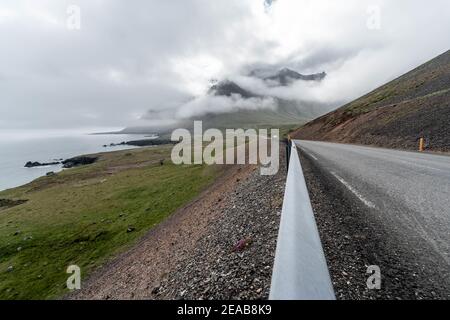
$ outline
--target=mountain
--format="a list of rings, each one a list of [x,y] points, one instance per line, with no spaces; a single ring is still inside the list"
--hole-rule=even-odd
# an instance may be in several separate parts
[[[304,123],[330,110],[329,106],[308,101],[304,101],[286,100],[254,93],[229,80],[223,80],[211,86],[207,94],[211,96],[217,96],[230,97],[234,95],[239,96],[243,99],[260,98],[272,98],[276,107],[272,109],[263,108],[250,110],[246,109],[238,109],[231,112],[217,113],[207,113],[201,116],[196,116],[195,119],[187,119],[180,121],[175,125],[165,126],[161,125],[150,127],[127,128],[120,133],[155,133],[153,132],[166,133],[172,131],[174,127],[182,127],[189,128],[194,120],[202,120],[205,128],[248,128],[258,126],[276,126],[291,125],[300,123]],[[325,73],[305,76],[288,69],[283,69],[269,78],[271,79],[278,79],[280,85],[287,85],[292,79],[310,81],[321,81],[326,75]]]
[[[324,113],[324,108],[329,110],[328,107],[318,103],[308,102],[291,101],[279,99],[273,99],[277,107],[273,109],[257,109],[253,110],[245,109],[238,109],[230,112],[218,113],[208,113],[189,119],[180,120],[175,125],[165,126],[139,127],[133,127],[127,128],[120,132],[126,134],[148,134],[156,132],[165,137],[169,134],[176,128],[185,128],[189,129],[193,127],[193,120],[202,121],[204,129],[212,128],[225,129],[239,128],[276,127],[281,128],[287,126],[294,127],[300,123],[306,123],[318,115]]]
[[[259,109],[253,110],[239,109],[232,112],[216,114],[206,114],[201,117],[206,126],[213,128],[224,128],[231,125],[238,127],[247,127],[257,125],[271,125],[293,124],[297,121],[305,122],[315,117],[324,112],[324,106],[320,104],[311,102],[303,101],[285,100],[274,97],[262,96],[249,91],[241,87],[234,82],[228,80],[224,80],[211,87],[208,93],[217,96],[224,96],[239,95],[245,99],[254,98],[272,98],[277,106],[275,109]]]
[[[238,85],[234,82],[228,80],[224,80],[214,85],[209,89],[208,94],[210,94],[218,96],[224,96],[239,95],[244,98],[248,98],[257,97],[257,95],[252,93],[249,91],[244,89]]]
[[[291,135],[295,138],[309,140],[316,140],[373,145],[385,147],[417,150],[418,141],[421,137],[425,138],[428,149],[439,151],[450,151],[450,50],[443,54],[360,98],[346,105],[307,124]]]
[[[324,107],[320,104],[309,102],[303,102],[275,99],[277,107],[273,109],[258,109],[254,110],[242,109],[238,109],[231,112],[217,114],[213,113],[206,114],[196,118],[195,120],[202,120],[205,128],[217,128],[221,129],[228,128],[251,128],[263,126],[268,126],[277,127],[297,125],[299,123],[305,123],[317,116]]]
[[[276,106],[272,109],[256,109],[252,110],[246,109],[237,109],[230,112],[218,113],[208,113],[188,119],[181,120],[174,124],[165,126],[161,125],[148,127],[133,127],[127,128],[120,132],[124,134],[145,134],[158,133],[162,136],[166,137],[166,135],[171,133],[176,128],[185,128],[189,129],[193,127],[193,121],[202,121],[204,129],[212,128],[223,129],[241,128],[274,127],[286,127],[284,126],[294,127],[300,123],[306,123],[315,117],[319,114],[323,114],[324,106],[318,103],[293,101],[278,99],[274,99]]]
[[[264,80],[269,81],[274,81],[278,83],[282,86],[286,86],[290,84],[295,81],[301,80],[306,81],[321,81],[328,75],[324,72],[315,74],[308,75],[304,75],[292,70],[287,68],[283,68],[275,74],[264,78]]]

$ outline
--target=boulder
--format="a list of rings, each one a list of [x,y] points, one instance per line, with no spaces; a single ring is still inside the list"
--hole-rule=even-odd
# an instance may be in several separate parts
[[[39,162],[28,161],[25,165],[26,168],[38,167],[43,166],[47,166],[60,164],[60,162],[41,163]]]
[[[65,160],[62,162],[63,166],[63,168],[70,168],[78,166],[87,165],[94,163],[99,159],[97,157],[79,156],[80,157],[76,157]]]

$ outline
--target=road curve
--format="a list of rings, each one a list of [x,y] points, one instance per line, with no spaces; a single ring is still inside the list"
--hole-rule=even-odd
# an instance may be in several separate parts
[[[450,270],[450,156],[429,154],[324,142],[302,141],[295,140],[296,144],[303,153],[317,166],[334,178],[334,183],[341,188],[345,188],[354,200],[356,206],[369,215],[377,218],[395,237],[411,247],[411,251],[416,255],[415,259],[421,260],[424,267],[433,270]]]

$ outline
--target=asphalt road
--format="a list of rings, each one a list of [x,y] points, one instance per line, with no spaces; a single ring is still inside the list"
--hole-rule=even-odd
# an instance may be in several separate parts
[[[390,268],[388,261],[398,259],[392,267],[395,271],[389,270],[390,276],[395,278],[403,286],[408,287],[407,281],[411,282],[411,275],[422,277],[411,286],[410,290],[418,289],[428,297],[450,298],[450,282],[448,277],[450,269],[450,157],[446,156],[331,143],[306,141],[295,141],[304,156],[327,177],[328,184],[332,185],[326,193],[333,194],[333,188],[344,190],[338,197],[334,194],[333,203],[326,211],[341,210],[341,215],[346,216],[346,211],[357,211],[359,221],[372,220],[371,226],[375,231],[380,230],[379,239],[383,244],[373,247],[374,256],[385,255],[387,262],[383,268]],[[345,209],[339,208],[341,200],[351,204]],[[357,241],[374,241],[369,237],[363,237]],[[408,290],[402,297],[412,298]],[[427,290],[432,291],[432,295],[426,295]],[[381,230],[386,233],[381,237]]]

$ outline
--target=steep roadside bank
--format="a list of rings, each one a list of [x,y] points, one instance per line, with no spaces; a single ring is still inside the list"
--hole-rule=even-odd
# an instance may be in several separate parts
[[[295,139],[306,140],[325,141],[376,146],[389,148],[411,150],[418,150],[419,138],[424,138],[426,151],[449,152],[450,148],[450,80],[450,50],[443,54],[360,98],[330,113],[316,119],[297,130],[292,135]]]
[[[74,168],[40,178],[20,187],[0,192],[0,299],[52,299],[68,292],[66,285],[68,266],[75,265],[80,266],[83,278],[90,274],[119,254],[129,249],[150,230],[162,222],[174,212],[196,198],[204,190],[222,176],[225,168],[221,166],[178,166],[171,163],[170,158],[172,146],[160,146],[91,155],[99,159],[95,163]]]
[[[286,175],[282,159],[280,171],[276,176],[260,176],[256,166],[232,166],[224,177],[215,183],[191,204],[179,210],[145,236],[135,247],[95,273],[85,284],[81,291],[67,297],[71,299],[263,299],[268,298],[274,256]]]

